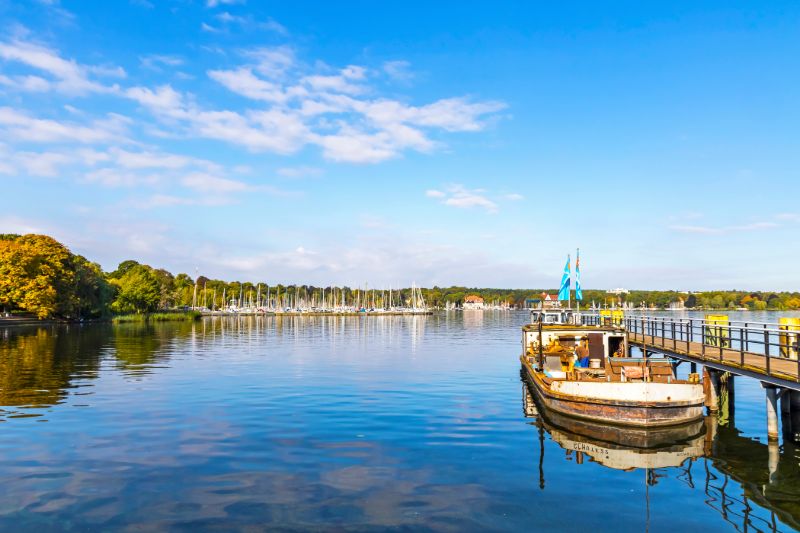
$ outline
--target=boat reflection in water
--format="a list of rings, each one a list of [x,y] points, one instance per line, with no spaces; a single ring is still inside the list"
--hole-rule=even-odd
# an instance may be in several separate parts
[[[715,415],[685,425],[659,428],[616,427],[566,416],[543,407],[524,380],[522,384],[523,405],[525,417],[534,418],[539,431],[539,488],[545,489],[544,454],[546,433],[579,464],[587,460],[615,470],[629,471],[639,469],[645,471],[646,486],[657,484],[659,468],[676,468],[681,472],[676,478],[695,490],[701,491],[704,504],[716,511],[724,521],[740,531],[751,530],[777,532],[791,528],[800,531],[800,448],[788,438],[779,446],[777,442],[762,443],[757,439],[745,436],[735,426],[733,416],[721,418],[727,421],[721,424]]]
[[[542,429],[549,433],[553,441],[569,452],[575,452],[579,464],[586,455],[595,462],[607,467],[620,470],[663,468],[681,466],[687,459],[703,457],[706,431],[703,420],[698,420],[679,426],[647,428],[621,427],[570,417],[544,407],[537,403],[528,387],[523,384],[523,404],[526,416],[536,418]],[[545,437],[540,430],[540,440]]]

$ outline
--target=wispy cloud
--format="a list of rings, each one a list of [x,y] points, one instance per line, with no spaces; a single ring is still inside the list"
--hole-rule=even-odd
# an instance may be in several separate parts
[[[683,225],[672,225],[668,227],[673,230],[684,233],[703,234],[711,235],[714,234],[723,234],[741,232],[746,232],[762,230],[766,230],[779,227],[778,223],[767,221],[762,221],[738,225],[722,226]]]
[[[184,64],[184,59],[176,55],[160,54],[149,54],[139,57],[140,63],[144,68],[160,71],[165,68],[172,68],[180,66]]]
[[[498,210],[498,205],[493,201],[488,198],[484,189],[469,189],[459,184],[454,184],[447,187],[445,191],[435,189],[426,191],[426,197],[439,199],[442,204],[453,207],[465,209],[474,208],[482,208],[488,213],[495,214]]]
[[[259,20],[250,15],[234,15],[227,11],[218,14],[214,17],[220,25],[217,29],[220,31],[229,31],[229,26],[234,25],[246,30],[265,30],[280,35],[288,35],[288,29],[273,19]]]
[[[247,0],[206,0],[206,6],[210,8],[214,8],[222,5],[226,5],[245,4]]]
[[[403,60],[385,61],[382,66],[383,71],[393,80],[407,83],[413,79],[414,75],[410,68],[410,62]]]
[[[4,131],[10,139],[20,140],[39,143],[55,143],[62,142],[87,144],[125,141],[128,128],[129,120],[121,115],[111,114],[102,119],[96,119],[86,125],[68,121],[35,118],[23,112],[7,107],[0,107],[0,131]]]
[[[315,167],[301,166],[299,167],[285,167],[277,169],[277,174],[283,177],[296,179],[308,177],[317,177],[323,174],[322,169]]]
[[[193,95],[177,90],[168,84],[130,86],[110,85],[97,80],[112,77],[122,80],[126,74],[122,68],[112,65],[82,65],[52,49],[26,40],[16,39],[0,43],[0,59],[21,63],[46,75],[27,74],[0,75],[0,83],[20,91],[43,92],[56,90],[75,94],[104,93],[132,99],[151,112],[162,125],[166,135],[213,139],[244,147],[252,151],[292,154],[309,145],[318,146],[327,160],[348,163],[377,163],[400,156],[407,151],[430,153],[444,146],[443,141],[430,137],[433,132],[477,132],[486,126],[486,119],[506,106],[497,101],[473,101],[465,97],[447,97],[419,106],[380,96],[373,82],[374,72],[367,66],[352,64],[336,69],[318,61],[298,62],[294,49],[287,46],[242,50],[243,63],[232,68],[210,69],[206,72],[210,79],[248,100],[260,104],[254,108],[239,110],[209,108],[200,104]],[[108,125],[100,121],[90,126],[73,125],[74,136],[62,125],[28,117],[35,127],[28,128],[21,124],[25,114],[2,107],[4,125],[9,126],[15,112],[19,127],[15,128],[28,140],[51,140],[71,137],[80,142],[96,142],[109,136]],[[149,54],[138,57],[142,67],[155,71],[172,70],[183,63],[183,58],[165,54]],[[223,11],[216,19],[226,24],[249,24],[251,19]],[[399,60],[381,65],[389,75],[401,76],[407,65]],[[279,31],[282,27],[273,20],[264,23]]]
[[[6,85],[13,85],[22,90],[29,90],[39,92],[54,90],[71,94],[85,94],[95,92],[113,92],[119,88],[114,85],[105,85],[97,81],[90,79],[90,74],[102,77],[125,77],[125,72],[121,67],[105,66],[87,66],[78,64],[75,60],[62,58],[57,51],[36,43],[19,39],[15,39],[10,41],[0,42],[0,58],[6,61],[20,63],[41,72],[48,74],[52,78],[48,79],[30,75],[4,76],[1,82]]]

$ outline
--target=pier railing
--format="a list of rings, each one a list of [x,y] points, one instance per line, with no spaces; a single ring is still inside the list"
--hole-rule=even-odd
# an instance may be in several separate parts
[[[778,373],[782,378],[787,376],[800,383],[800,330],[799,326],[753,321],[715,320],[695,318],[661,317],[638,315],[610,316],[582,315],[583,324],[592,325],[612,325],[624,327],[630,335],[631,339],[650,348],[696,356],[705,360],[716,360],[722,364],[734,363],[742,367],[754,367],[769,376]]]

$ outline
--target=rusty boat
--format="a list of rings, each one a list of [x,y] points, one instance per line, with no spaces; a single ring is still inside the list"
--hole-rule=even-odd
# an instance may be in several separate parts
[[[702,418],[705,396],[698,375],[692,374],[686,379],[677,379],[671,360],[659,357],[633,357],[625,329],[618,325],[585,320],[581,314],[568,309],[540,309],[531,311],[531,323],[522,327],[522,376],[547,410],[579,419],[630,427],[644,428],[687,424]]]

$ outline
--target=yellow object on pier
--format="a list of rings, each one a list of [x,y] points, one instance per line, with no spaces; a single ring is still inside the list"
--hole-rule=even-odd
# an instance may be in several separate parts
[[[616,310],[602,309],[599,314],[600,314],[601,323],[604,325],[622,325],[624,320],[624,310]]]
[[[711,346],[730,347],[730,324],[728,315],[707,314],[705,315],[704,338],[704,343]]]
[[[783,317],[779,319],[779,328],[781,332],[779,336],[780,352],[781,356],[796,360],[798,357],[798,342],[800,339],[800,318]]]

